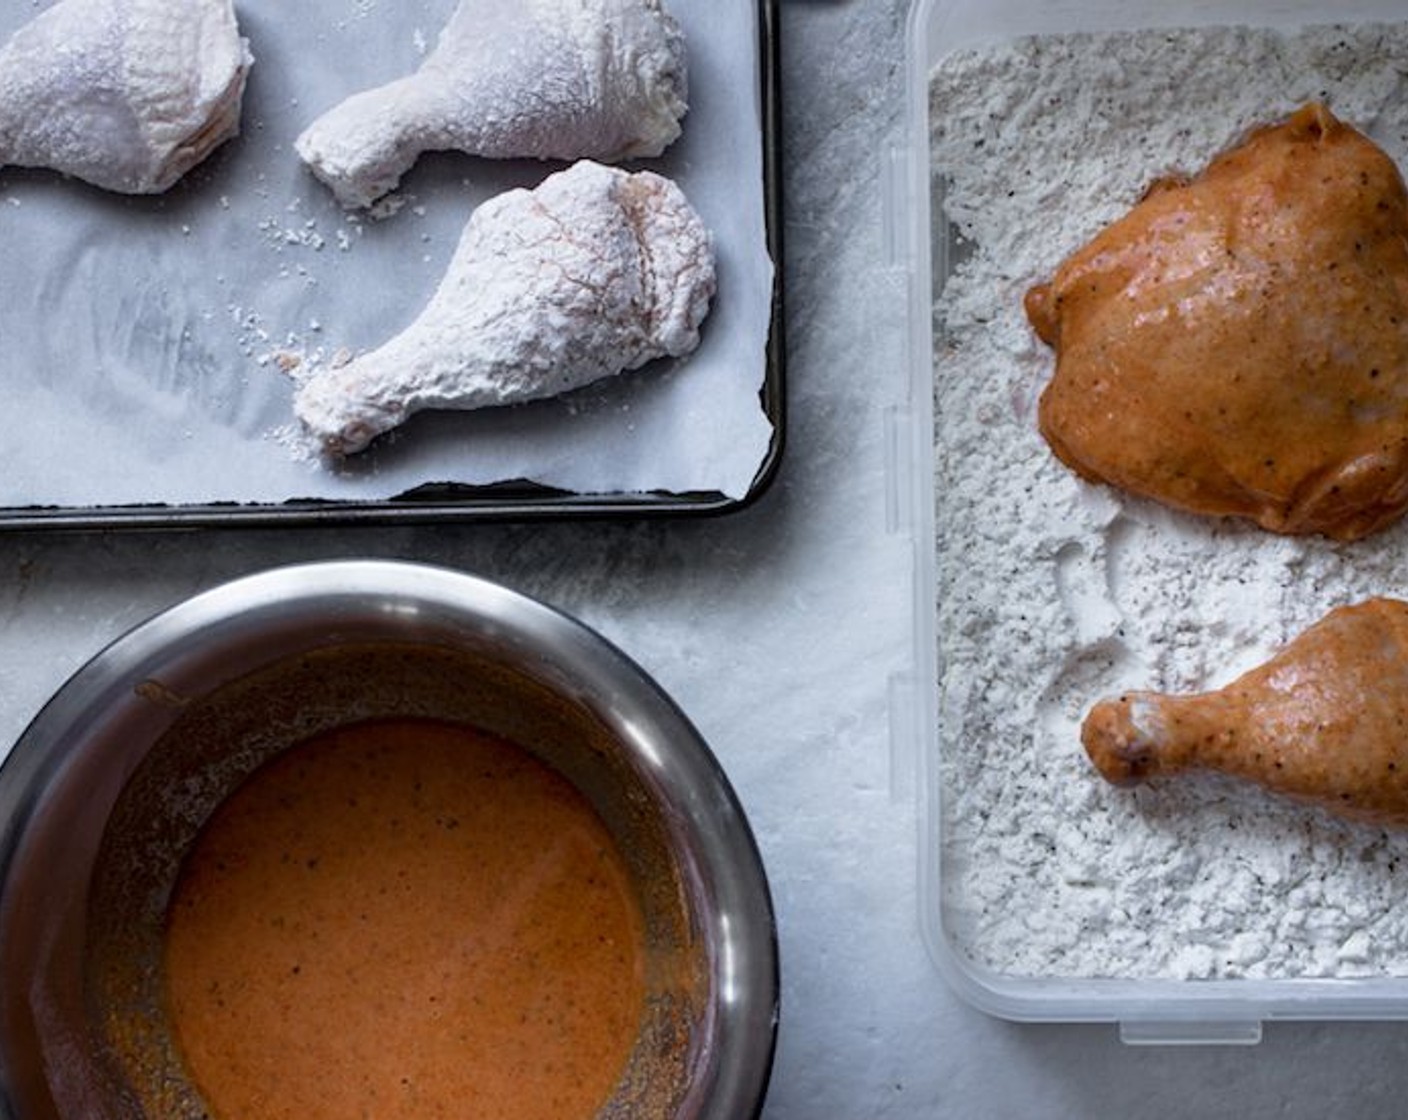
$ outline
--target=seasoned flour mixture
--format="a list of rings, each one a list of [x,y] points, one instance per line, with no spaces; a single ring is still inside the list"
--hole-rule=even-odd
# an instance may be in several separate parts
[[[1283,30],[1230,29],[1048,37],[951,55],[934,70],[931,87],[933,172],[951,228],[949,278],[937,302],[936,382],[944,884],[947,927],[960,953],[1011,976],[1179,978],[1408,975],[1408,836],[1344,823],[1210,775],[1132,791],[1109,787],[1095,774],[1078,741],[1079,722],[1094,700],[1126,688],[1194,690],[1217,686],[1256,663],[1334,606],[1381,593],[1408,598],[1408,521],[1355,545],[1274,536],[1246,524],[1199,519],[1083,482],[1059,463],[1036,432],[1035,403],[1054,361],[1025,321],[1021,295],[1081,243],[1132,205],[1154,177],[1197,171],[1245,130],[1319,98],[1408,168],[1408,97],[1398,71],[1408,56],[1408,24]]]

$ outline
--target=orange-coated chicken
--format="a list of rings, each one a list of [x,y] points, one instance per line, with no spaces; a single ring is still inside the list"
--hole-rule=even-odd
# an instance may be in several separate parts
[[[1066,260],[1051,280],[1028,291],[1025,311],[1040,337],[1056,349],[1056,370],[1040,401],[1039,428],[1059,458],[1083,476],[1199,514],[1244,516],[1275,532],[1357,539],[1384,527],[1408,508],[1408,193],[1398,169],[1381,149],[1319,104],[1309,104],[1281,123],[1258,130],[1193,179],[1160,181],[1131,211]]]
[[[1225,772],[1294,798],[1317,803],[1340,815],[1384,825],[1408,826],[1408,602],[1381,598],[1331,611],[1270,660],[1219,691],[1180,696],[1138,691],[1098,703],[1082,726],[1082,742],[1099,772],[1112,783],[1129,786],[1157,776],[1199,769]]]

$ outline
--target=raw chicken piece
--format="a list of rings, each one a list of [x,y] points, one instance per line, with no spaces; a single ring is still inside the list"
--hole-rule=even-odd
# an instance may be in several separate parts
[[[682,31],[657,0],[461,0],[433,50],[413,75],[350,97],[313,122],[295,142],[298,153],[345,207],[364,207],[391,190],[423,151],[452,150],[490,158],[591,159],[609,162],[639,156],[656,157],[682,132],[679,121],[686,109],[686,63]]]
[[[664,356],[681,356],[694,349],[716,285],[711,237],[676,184],[650,172],[631,173],[583,160],[530,190],[511,190],[484,203],[473,214],[436,293],[412,325],[374,351],[310,379],[295,396],[295,410],[308,430],[332,453],[352,453],[421,409],[472,409],[553,396]]]
[[[1219,691],[1180,697],[1138,691],[1095,705],[1082,727],[1082,742],[1099,772],[1113,784],[1132,785],[1153,777],[1193,769],[1220,770],[1351,818],[1395,826],[1408,825],[1408,603],[1382,598],[1334,610],[1270,660]]]
[[[1052,281],[1028,292],[1026,310],[1039,335],[1057,349],[1057,369],[1040,402],[1040,429],[1057,455],[1080,474],[1199,514],[1247,516],[1268,530],[1356,540],[1399,518],[1408,503],[1408,198],[1400,173],[1381,149],[1314,103],[1275,126],[1257,131],[1191,181],[1158,183],[1136,207],[1061,265]]]
[[[246,76],[251,60],[246,41],[239,36],[231,0],[61,0],[18,31],[0,51],[0,164],[53,169],[112,191],[134,194],[162,193],[237,131]]]

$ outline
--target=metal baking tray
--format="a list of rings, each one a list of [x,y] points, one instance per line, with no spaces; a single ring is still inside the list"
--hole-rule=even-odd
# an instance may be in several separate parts
[[[428,480],[387,497],[343,499],[292,494],[284,501],[221,500],[188,504],[158,500],[107,504],[0,504],[0,529],[131,529],[446,522],[497,520],[715,515],[738,510],[752,503],[771,484],[781,459],[785,433],[785,360],[782,330],[782,239],[779,142],[779,17],[777,0],[756,0],[759,52],[756,75],[761,129],[762,204],[767,252],[773,265],[771,298],[758,404],[772,434],[746,493],[730,495],[717,490],[667,490],[579,492],[520,477],[480,484]],[[48,173],[6,169],[4,178],[57,180]],[[349,21],[364,13],[364,2],[349,6]],[[261,128],[263,122],[249,119],[247,95],[245,128]],[[237,0],[236,8],[246,32],[244,15]],[[257,54],[252,84],[261,61]]]

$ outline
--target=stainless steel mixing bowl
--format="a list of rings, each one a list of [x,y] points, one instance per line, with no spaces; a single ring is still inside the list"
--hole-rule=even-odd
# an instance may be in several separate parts
[[[346,561],[288,567],[238,580],[178,604],[119,639],[75,674],[33,721],[0,769],[0,1114],[19,1120],[199,1115],[200,1109],[165,1028],[159,963],[162,915],[180,860],[208,814],[253,768],[276,752],[330,726],[388,715],[418,715],[466,722],[503,735],[544,757],[587,795],[612,830],[637,882],[647,925],[647,1014],[626,1074],[602,1115],[739,1120],[759,1113],[770,1071],[778,1010],[778,965],[773,913],[760,857],[737,798],[698,732],[642,670],[597,634],[553,609],[487,581],[452,571],[399,562]]]

